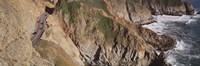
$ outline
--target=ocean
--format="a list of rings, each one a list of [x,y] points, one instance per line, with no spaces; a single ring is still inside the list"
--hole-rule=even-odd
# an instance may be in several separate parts
[[[158,22],[147,25],[145,25],[142,27],[148,28],[154,31],[159,35],[165,34],[169,35],[175,39],[177,43],[176,48],[173,49],[166,52],[166,53],[168,56],[166,60],[174,66],[200,66],[200,14],[196,14],[191,16],[188,15],[178,16],[162,15],[154,16],[155,20]],[[187,0],[194,6],[196,11],[200,11],[200,0]]]

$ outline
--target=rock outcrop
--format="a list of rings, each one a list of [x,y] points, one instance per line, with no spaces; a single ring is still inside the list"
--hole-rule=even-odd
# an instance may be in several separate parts
[[[37,7],[40,6],[42,5],[39,3],[38,2],[38,6],[35,5],[35,3],[29,0],[19,0],[21,1],[13,0],[1,0],[0,3],[0,66],[27,66],[34,65],[41,66],[45,66],[54,65],[48,61],[47,60],[42,58],[38,52],[33,48],[30,39],[30,35],[34,28],[34,25],[36,21],[36,17],[40,15],[42,13],[40,10],[44,9],[42,8]]]
[[[163,14],[170,15],[185,15],[183,14],[189,15],[193,15],[194,13],[194,9],[191,4],[190,5],[187,1],[186,3],[186,0],[149,0],[145,1],[143,0],[143,5],[146,5],[147,8],[150,9],[152,14],[155,15]]]
[[[166,51],[175,47],[175,40],[169,36],[165,35],[158,35],[154,32],[148,29],[141,27],[141,24],[145,24],[150,23],[154,21],[152,14],[167,14],[176,15],[189,14],[193,14],[193,10],[192,6],[185,1],[181,0],[177,5],[170,3],[172,0],[165,0],[169,3],[167,5],[161,4],[160,0],[19,0],[21,1],[13,0],[1,0],[0,3],[0,66],[40,66],[82,66],[87,65],[109,65],[116,66],[120,65],[131,66],[149,66],[154,65],[154,63],[162,62],[161,64],[165,65],[169,65],[162,56],[155,53],[156,50],[162,51]],[[36,26],[35,25],[38,20],[38,17],[45,12],[45,8],[53,8],[55,9],[46,10],[52,13],[47,19],[47,25],[44,33],[40,41],[32,46],[30,39],[34,30]]]
[[[197,12],[197,14],[200,14],[200,12]]]
[[[139,24],[144,24],[154,22],[154,20],[151,14],[151,13],[150,9],[149,9],[140,3],[138,2],[135,1],[137,0],[115,0],[111,1],[109,0],[105,0],[105,1],[108,5],[108,9],[113,12],[111,13],[116,16],[122,17],[129,21],[129,22],[133,22]],[[138,0],[136,1],[140,1],[142,0]]]
[[[83,62],[87,65],[123,65],[144,66],[148,66],[151,62],[151,60],[155,59],[155,50],[159,50],[164,51],[174,48],[175,44],[176,44],[174,40],[171,37],[163,35],[158,35],[149,29],[143,28],[135,23],[132,23],[124,18],[115,15],[114,12],[112,5],[108,10],[107,6],[103,6],[106,4],[111,4],[111,3],[107,1],[99,0],[98,2],[94,1],[70,1],[69,2],[62,0],[61,5],[62,10],[64,13],[62,14],[63,18],[64,21],[62,22],[61,23],[63,27],[63,31],[67,33],[74,43],[79,50]]]
[[[155,21],[154,20],[152,16],[150,15],[160,15],[164,14],[169,15],[182,15],[186,14],[189,15],[193,15],[194,13],[194,9],[191,4],[190,4],[184,0],[112,0],[114,1],[105,0],[109,6],[108,5],[109,10],[112,10],[113,12],[112,14],[116,16],[122,17],[131,22],[133,22],[139,24],[146,24],[150,23]]]

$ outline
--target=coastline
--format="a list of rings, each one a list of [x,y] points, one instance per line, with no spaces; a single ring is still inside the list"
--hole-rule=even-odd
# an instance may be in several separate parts
[[[182,24],[189,25],[191,24],[189,23],[195,23],[193,22],[197,20],[195,19],[199,19],[198,15],[200,14],[195,13],[197,14],[192,15],[178,16],[168,16],[170,15],[164,16],[159,16],[160,19],[161,17],[166,19],[166,21],[158,20],[158,21],[154,23],[148,24],[148,26],[146,25],[142,26],[144,27],[152,30],[157,33],[161,35],[166,34],[171,35],[169,36],[174,36],[171,38],[176,39],[176,42],[177,44],[175,48],[171,49],[166,52],[165,52],[167,56],[166,61],[174,66],[175,65],[180,65],[180,64],[176,62],[179,60],[177,60],[173,57],[174,51],[183,51],[188,48],[188,50],[191,46],[186,44],[185,46],[185,41],[181,40],[183,39],[178,39],[174,37],[176,36],[169,34],[170,28],[169,31],[166,31],[167,27],[170,27],[168,24],[171,24],[171,22],[173,27],[173,24],[177,22]],[[170,17],[177,17],[182,19],[178,19],[173,22],[173,19],[170,19]],[[167,24],[168,26],[167,26],[163,24]],[[167,21],[167,20],[171,20],[172,21]],[[161,32],[163,33],[158,33]],[[169,18],[166,18],[167,17]],[[184,20],[185,19],[187,20]]]

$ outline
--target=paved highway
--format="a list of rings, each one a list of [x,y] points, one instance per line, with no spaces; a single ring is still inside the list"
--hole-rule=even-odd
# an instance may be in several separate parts
[[[49,14],[46,12],[44,13],[40,16],[40,18],[37,23],[36,26],[36,28],[34,32],[32,37],[31,38],[32,44],[33,44],[37,43],[40,39],[45,30],[46,22],[46,20]]]

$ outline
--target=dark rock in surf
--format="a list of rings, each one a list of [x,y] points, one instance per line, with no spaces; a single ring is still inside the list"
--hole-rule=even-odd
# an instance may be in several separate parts
[[[197,12],[197,14],[200,14],[200,12]]]

